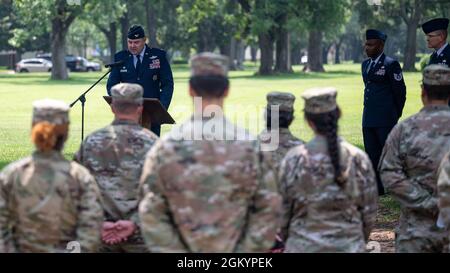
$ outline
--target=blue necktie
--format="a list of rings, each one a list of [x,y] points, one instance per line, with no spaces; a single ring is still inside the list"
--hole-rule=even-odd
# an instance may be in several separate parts
[[[375,62],[376,61],[371,60],[371,61],[366,71],[366,74],[369,74],[370,70],[371,70],[373,65]]]
[[[141,64],[140,55],[136,55],[137,59],[136,66],[136,71],[138,75],[139,75]]]

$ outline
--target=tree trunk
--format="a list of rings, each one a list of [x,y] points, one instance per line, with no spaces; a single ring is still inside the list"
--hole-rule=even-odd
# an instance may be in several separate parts
[[[276,72],[285,73],[292,73],[293,71],[291,63],[290,50],[290,36],[289,34],[286,30],[282,29],[284,30],[279,30],[279,34],[276,43],[276,61],[275,70]]]
[[[51,79],[56,80],[64,80],[68,79],[68,75],[65,58],[66,53],[65,52],[67,28],[64,27],[64,23],[59,16],[54,17],[52,20],[51,49],[52,55],[52,62]]]
[[[335,45],[335,64],[339,64],[341,63],[340,52],[341,47],[343,39],[340,39]]]
[[[110,23],[110,28],[108,33],[106,34],[110,51],[111,52],[110,57],[110,61],[113,62],[114,62],[114,56],[117,50],[116,48],[117,36],[117,27],[115,22],[111,22],[113,23]]]
[[[363,59],[363,52],[362,41],[361,41],[357,39],[353,39],[351,45],[351,49],[350,53],[352,57],[351,57],[354,63],[360,63]]]
[[[246,47],[243,41],[244,40],[239,40],[237,44],[236,65],[238,70],[244,70],[245,53]]]
[[[254,46],[251,46],[250,48],[251,60],[252,62],[256,62],[257,60],[257,55],[258,47]]]
[[[294,45],[291,50],[291,64],[293,65],[297,65],[301,64],[301,59],[302,55],[301,52],[301,48],[299,44],[294,44]]]
[[[415,65],[416,57],[416,46],[417,48],[416,42],[417,28],[418,22],[411,22],[411,23],[407,25],[407,35],[406,39],[405,52],[403,68],[404,71],[416,71]]]
[[[230,40],[230,44],[229,45],[230,49],[229,60],[229,70],[232,71],[236,70],[236,65],[237,47],[236,49],[237,45],[236,39],[232,36]]]
[[[123,14],[123,15],[120,19],[121,29],[121,33],[122,49],[125,50],[128,48],[127,41],[127,36],[130,25],[128,14],[128,11]]]
[[[159,45],[157,41],[157,19],[155,15],[155,11],[150,4],[150,0],[145,0],[146,16],[147,30],[149,34],[149,44],[153,47],[158,47]]]
[[[403,71],[416,71],[415,66],[415,57],[417,45],[416,46],[417,28],[424,12],[424,7],[427,1],[421,0],[415,0],[413,4],[409,1],[403,0],[400,5],[400,15],[405,23],[407,27],[407,33],[405,49],[404,62]],[[410,12],[408,15],[408,10]]]
[[[322,64],[328,64],[328,54],[330,46],[329,45],[325,45],[323,46],[322,47]]]
[[[277,33],[276,38],[276,58],[275,71],[282,73],[289,73],[293,72],[291,64],[290,51],[290,37],[289,33],[286,28],[287,21],[289,17],[285,11],[283,14],[278,17],[276,21],[277,21],[278,25],[276,33]]]
[[[273,40],[273,36],[269,33],[264,33],[259,35],[259,44],[261,52],[261,61],[259,69],[259,74],[262,75],[269,75],[273,73],[273,53],[274,49]]]
[[[308,62],[304,69],[304,71],[308,72],[312,71],[313,72],[323,72],[325,71],[323,67],[322,56],[322,31],[312,30],[309,32],[308,45]]]

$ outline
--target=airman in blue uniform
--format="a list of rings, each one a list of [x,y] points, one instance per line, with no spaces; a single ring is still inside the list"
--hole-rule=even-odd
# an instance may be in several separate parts
[[[403,109],[406,99],[406,89],[401,68],[399,62],[390,57],[386,56],[383,52],[384,48],[384,43],[387,39],[387,35],[378,30],[370,29],[366,31],[365,51],[369,58],[362,63],[362,75],[365,87],[364,92],[364,106],[362,122],[363,136],[365,149],[375,169],[378,164],[385,142],[391,130],[397,123],[402,114]],[[383,196],[384,190],[378,172],[376,172],[377,178],[379,194]]]
[[[119,83],[135,83],[140,84],[144,90],[143,98],[154,98],[158,99],[167,111],[172,98],[174,85],[172,71],[164,50],[149,47],[145,42],[146,38],[144,30],[140,25],[134,25],[129,29],[128,36],[128,49],[115,53],[114,62],[124,61],[123,65],[117,67],[113,67],[107,83],[107,91],[110,96],[110,89],[115,85]],[[151,123],[151,129],[155,134],[160,135],[160,124]],[[144,121],[144,127],[146,122]]]
[[[432,48],[435,50],[430,57],[428,65],[434,64],[438,64],[450,67],[450,47],[447,41],[448,32],[447,31],[449,23],[449,19],[445,18],[437,18],[428,21],[422,24],[422,29],[426,35],[427,42],[428,48]]]

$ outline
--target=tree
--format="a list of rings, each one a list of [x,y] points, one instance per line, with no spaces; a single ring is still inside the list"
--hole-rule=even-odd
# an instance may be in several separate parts
[[[97,1],[89,2],[86,7],[87,12],[82,15],[83,20],[90,22],[96,26],[105,36],[107,40],[109,48],[110,54],[110,61],[113,62],[114,60],[114,55],[117,50],[117,43],[118,21],[123,15],[126,11],[126,3],[122,0],[111,0],[107,2],[105,1]]]
[[[292,14],[293,7],[291,7],[292,1],[288,0],[281,0],[276,2],[277,7],[276,9],[277,13],[275,19],[276,25],[275,29],[276,37],[276,56],[275,71],[282,73],[289,73],[293,72],[291,62],[290,35],[290,31],[288,26],[288,22],[289,18]]]
[[[157,10],[155,6],[159,1],[153,0],[154,1],[146,0],[145,1],[146,21],[147,29],[149,37],[150,42],[154,47],[158,47],[159,44],[157,38]]]
[[[14,11],[26,27],[28,32],[42,32],[50,25],[51,33],[50,38],[51,44],[52,62],[53,64],[52,69],[51,78],[57,80],[63,80],[68,78],[68,76],[65,59],[66,36],[70,26],[77,16],[81,14],[86,3],[86,1],[80,1],[79,5],[72,1],[60,0],[18,0],[14,2]],[[20,29],[17,29],[15,33],[20,33]],[[36,14],[42,15],[37,17]]]
[[[322,40],[325,32],[331,32],[336,30],[345,23],[346,17],[347,19],[346,12],[350,3],[346,0],[324,0],[320,1],[310,0],[299,0],[298,2],[299,6],[303,6],[305,10],[305,27],[309,30],[308,45],[308,62],[304,69],[306,71],[324,72],[323,63]]]
[[[180,5],[177,10],[179,25],[184,33],[185,43],[189,45],[190,41],[194,41],[194,47],[197,52],[209,51],[213,51],[218,47],[222,55],[227,55],[230,60],[230,69],[235,70],[240,62],[242,50],[243,45],[242,42],[246,24],[246,17],[238,6],[234,1],[218,0],[181,0]]]

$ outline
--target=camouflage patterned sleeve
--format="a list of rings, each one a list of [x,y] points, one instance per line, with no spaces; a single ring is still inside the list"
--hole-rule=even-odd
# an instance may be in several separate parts
[[[281,163],[280,170],[278,175],[280,184],[280,192],[282,196],[282,208],[281,227],[280,236],[284,241],[288,238],[289,232],[290,223],[293,216],[294,200],[295,197],[292,196],[292,186],[295,182],[296,174],[298,171],[297,167],[304,158],[296,155],[291,150],[285,157]],[[295,207],[300,210],[304,208],[302,201],[302,196],[298,196],[295,203]]]
[[[103,220],[103,211],[101,205],[100,193],[95,180],[85,168],[79,165],[72,167],[71,173],[80,181],[81,187],[81,191],[78,210],[78,224],[76,233],[77,237],[77,240],[80,244],[82,252],[96,252],[101,242],[101,231]]]
[[[447,229],[450,229],[450,152],[444,158],[441,164],[438,175],[438,184],[439,204],[440,214],[441,218]]]
[[[281,206],[281,197],[278,192],[276,183],[273,175],[267,175],[268,167],[264,164],[268,162],[262,161],[262,155],[257,154],[257,158],[255,158],[259,183],[253,199],[253,206],[250,207],[247,229],[245,231],[244,236],[237,247],[237,252],[268,252],[275,242],[276,234],[279,227]]]
[[[17,252],[11,248],[13,244],[11,240],[11,235],[10,218],[9,211],[7,206],[8,202],[9,190],[9,186],[7,179],[6,169],[0,173],[0,253],[11,252]]]
[[[378,167],[382,181],[387,190],[391,193],[396,200],[400,202],[403,207],[414,209],[429,209],[437,206],[437,199],[432,196],[413,179],[409,179],[404,170],[402,156],[400,153],[400,144],[402,128],[400,123],[393,129],[389,135],[383,150],[379,165]]]
[[[362,215],[363,225],[363,229],[365,237],[366,242],[368,241],[371,231],[375,224],[378,206],[378,192],[375,173],[371,163],[367,155],[363,154],[357,158],[356,163],[356,169],[357,167],[356,176],[357,182],[360,187],[361,191],[361,201],[359,205],[359,210]]]
[[[173,225],[173,220],[170,213],[168,204],[163,192],[163,186],[159,176],[159,169],[161,162],[159,157],[161,144],[157,143],[150,151],[147,155],[144,165],[140,182],[140,196],[141,201],[139,207],[140,230],[143,237],[150,252],[187,252],[188,250],[183,243],[177,230]]]

